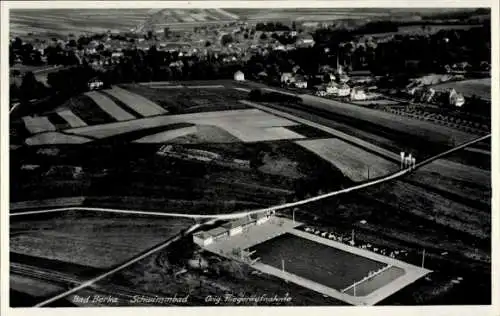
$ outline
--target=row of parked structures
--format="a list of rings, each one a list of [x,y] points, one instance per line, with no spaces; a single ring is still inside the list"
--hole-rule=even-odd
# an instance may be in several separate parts
[[[323,231],[315,228],[309,227],[303,227],[304,231],[317,235],[321,237],[330,239],[335,241],[344,243],[364,249],[369,250],[376,253],[393,258],[400,258],[407,257],[408,251],[404,249],[398,250],[391,250],[373,245],[369,243],[356,244],[353,234],[350,236],[344,236],[340,234],[336,234],[332,232]]]

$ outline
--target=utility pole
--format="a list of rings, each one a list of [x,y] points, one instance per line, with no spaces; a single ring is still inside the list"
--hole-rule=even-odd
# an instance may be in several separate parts
[[[424,247],[422,254],[422,260],[421,267],[424,268],[425,253],[425,249]]]
[[[369,181],[370,178],[370,166],[368,166],[367,171],[367,177]]]
[[[285,271],[285,263],[283,257],[282,259],[282,272],[284,275]],[[288,281],[289,280],[285,279],[285,282],[288,283]]]
[[[356,296],[356,280],[353,285],[353,295]]]
[[[292,213],[293,223],[295,223],[295,209],[292,209]]]
[[[354,229],[352,229],[351,238],[351,239],[354,244],[355,234]]]

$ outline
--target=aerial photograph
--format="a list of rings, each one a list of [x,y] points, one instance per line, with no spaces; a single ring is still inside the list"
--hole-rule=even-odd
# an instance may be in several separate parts
[[[168,8],[148,9],[75,8],[47,9],[9,8],[9,190],[8,235],[10,307],[77,307],[352,306],[492,305],[492,301],[491,8]]]

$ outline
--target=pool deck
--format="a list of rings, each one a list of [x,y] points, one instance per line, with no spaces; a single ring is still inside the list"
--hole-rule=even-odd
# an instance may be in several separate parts
[[[364,305],[369,306],[374,305],[431,272],[431,271],[408,263],[363,249],[348,245],[309,233],[297,229],[295,228],[303,224],[284,218],[273,218],[268,222],[257,226],[253,226],[248,230],[240,234],[233,236],[224,238],[204,247],[205,250],[218,254],[231,259],[236,259],[232,252],[234,248],[247,249],[253,246],[287,233],[332,247],[352,254],[357,255],[392,266],[398,267],[406,271],[403,275],[379,288],[365,296],[354,296],[338,290],[263,263],[258,261],[250,266],[257,270],[269,274],[310,289],[327,296],[332,297],[353,305],[363,306]]]

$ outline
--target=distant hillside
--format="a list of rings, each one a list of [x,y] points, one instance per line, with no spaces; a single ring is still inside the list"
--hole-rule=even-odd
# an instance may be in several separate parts
[[[170,27],[171,29],[193,27],[200,25],[239,20],[246,20],[251,22],[282,21],[305,21],[330,22],[336,20],[370,20],[408,18],[418,18],[435,14],[440,16],[462,11],[474,11],[475,9],[414,8],[409,9],[379,8],[309,8],[297,9],[293,8],[279,9],[243,9],[239,8],[227,9],[213,9],[66,9],[10,10],[10,25],[11,35],[43,34],[52,33],[56,34],[67,33],[80,34],[89,32],[101,33],[109,30],[113,32],[128,31],[137,31],[141,32],[151,30],[161,31],[165,27]]]
[[[270,8],[256,9],[233,8],[225,10],[237,15],[242,19],[253,21],[278,20],[301,21],[324,21],[345,20],[349,19],[356,20],[363,19],[367,21],[371,20],[386,19],[400,19],[419,20],[423,18],[444,17],[449,17],[460,16],[458,13],[462,12],[466,15],[478,10],[474,8],[374,8],[303,8],[299,9],[291,8],[269,9]]]
[[[136,30],[140,31],[152,29],[159,29],[169,25],[180,25],[193,26],[200,24],[221,21],[229,21],[238,20],[239,16],[222,9],[52,9],[36,10],[11,10],[10,20],[11,35],[25,35],[29,33],[39,34],[54,33],[70,33],[79,34],[89,32],[101,33],[109,30],[115,32]]]
[[[129,30],[145,20],[151,14],[149,9],[108,9],[104,10],[96,9],[62,9],[26,10],[10,10],[10,29],[11,35],[24,35],[30,33],[38,34],[51,33],[70,33],[79,34],[89,32],[105,32],[109,30],[114,31],[125,31]]]
[[[170,26],[195,26],[201,24],[212,23],[222,21],[231,21],[240,20],[239,16],[222,9],[161,9],[157,10],[141,23],[138,24],[135,30],[139,32],[150,30],[160,30],[164,27]]]

